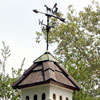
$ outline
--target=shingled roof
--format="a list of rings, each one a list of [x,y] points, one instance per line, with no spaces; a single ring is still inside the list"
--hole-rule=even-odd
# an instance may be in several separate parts
[[[23,75],[13,84],[13,88],[19,88],[19,89],[28,87],[40,85],[49,83],[53,84],[66,88],[74,90],[80,90],[80,86],[78,84],[69,74],[64,68],[60,66],[54,56],[53,56],[48,52],[47,52],[34,61],[34,63],[29,69],[25,71]]]

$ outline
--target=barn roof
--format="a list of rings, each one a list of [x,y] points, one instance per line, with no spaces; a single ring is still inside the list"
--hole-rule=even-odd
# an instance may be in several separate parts
[[[19,88],[19,89],[33,86],[37,86],[38,85],[50,83],[53,84],[66,88],[74,90],[80,90],[80,86],[78,84],[64,68],[59,65],[55,57],[50,54],[50,53],[47,52],[34,61],[34,63],[30,68],[26,70],[22,76],[13,84],[13,88]]]

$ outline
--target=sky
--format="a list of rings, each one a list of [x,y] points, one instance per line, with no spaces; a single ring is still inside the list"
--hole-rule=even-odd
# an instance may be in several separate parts
[[[41,55],[46,51],[46,44],[44,39],[42,37],[41,42],[40,44],[36,43],[36,31],[42,32],[41,31],[41,26],[39,26],[38,21],[38,19],[45,20],[47,18],[42,15],[33,13],[32,10],[35,9],[39,10],[40,11],[45,12],[45,8],[44,6],[45,4],[52,8],[55,3],[59,4],[58,5],[59,11],[66,15],[68,10],[68,8],[67,10],[68,5],[72,4],[76,10],[77,11],[81,10],[84,7],[91,3],[91,0],[0,0],[0,50],[3,46],[2,45],[2,41],[5,41],[6,45],[8,45],[10,48],[11,52],[11,56],[7,59],[6,68],[6,73],[10,73],[11,72],[11,68],[17,69],[20,68],[21,64],[22,61],[24,57],[26,58],[24,66],[24,69],[26,69],[30,67],[33,63],[34,60]],[[55,45],[51,45],[49,48],[49,50],[52,54],[55,48]],[[0,59],[2,59],[2,58],[0,54]]]

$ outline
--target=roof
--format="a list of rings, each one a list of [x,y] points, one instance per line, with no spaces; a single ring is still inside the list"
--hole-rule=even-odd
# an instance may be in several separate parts
[[[33,86],[37,86],[38,85],[50,83],[61,86],[62,87],[68,88],[74,90],[80,90],[80,86],[78,84],[69,74],[64,68],[60,66],[55,58],[49,53],[45,53],[45,54],[41,56],[37,59],[35,60],[33,65],[27,70],[24,73],[13,85],[13,88],[19,88],[19,89]]]
[[[49,52],[45,52],[45,53],[35,60],[34,59],[34,63],[44,61],[51,61],[58,62],[56,58],[51,54]]]

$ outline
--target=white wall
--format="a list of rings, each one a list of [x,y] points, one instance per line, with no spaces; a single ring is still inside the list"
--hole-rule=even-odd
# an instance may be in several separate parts
[[[72,100],[72,90],[67,89],[57,86],[51,85],[50,88],[50,99],[53,100],[53,95],[55,92],[56,96],[56,100],[59,100],[59,97],[62,96],[62,100],[66,100],[66,98],[67,96],[69,100]]]
[[[33,97],[36,93],[38,97],[38,100],[41,100],[42,94],[45,93],[46,95],[47,100],[49,97],[49,85],[40,85],[42,86],[37,86],[29,88],[26,88],[22,89],[22,100],[25,100],[26,96],[29,96],[30,98],[30,100],[33,100]]]
[[[68,96],[69,100],[72,100],[72,90],[67,89],[57,86],[50,84],[45,84],[47,85],[42,85],[33,87],[27,88],[22,89],[22,100],[25,100],[26,96],[29,96],[30,98],[30,100],[33,100],[33,97],[36,93],[38,97],[38,100],[41,100],[42,94],[43,93],[47,94],[46,95],[46,100],[53,100],[53,95],[55,92],[56,96],[56,100],[59,100],[59,97],[62,96],[62,100],[66,100],[66,96],[67,98]]]

